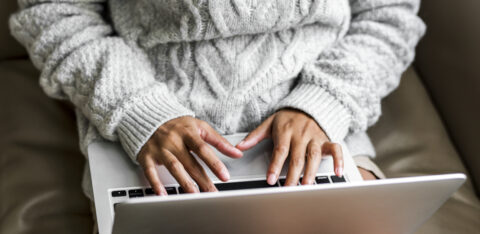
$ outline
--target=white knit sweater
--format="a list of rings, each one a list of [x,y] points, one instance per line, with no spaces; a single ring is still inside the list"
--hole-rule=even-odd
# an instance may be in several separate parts
[[[225,134],[252,130],[263,120],[280,108],[289,107],[304,111],[315,119],[333,141],[345,140],[352,154],[375,154],[365,130],[375,123],[381,113],[380,100],[397,86],[401,75],[414,58],[414,48],[426,28],[416,15],[420,0],[147,0],[19,0],[21,10],[10,18],[11,33],[26,47],[35,66],[41,70],[40,84],[47,94],[55,98],[68,99],[76,106],[81,144],[84,153],[89,142],[100,137],[120,143],[134,161],[140,149],[159,126],[169,120],[180,116],[191,115],[209,122],[219,132]]]

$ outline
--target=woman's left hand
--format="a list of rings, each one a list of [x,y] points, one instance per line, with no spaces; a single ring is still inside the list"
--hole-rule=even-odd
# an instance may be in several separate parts
[[[236,147],[243,151],[248,150],[264,139],[272,137],[274,145],[273,153],[267,175],[267,182],[271,185],[275,184],[279,176],[283,166],[288,156],[290,156],[290,161],[285,186],[293,186],[298,184],[301,175],[304,170],[304,175],[301,184],[313,184],[315,176],[320,164],[322,155],[332,155],[334,160],[334,171],[337,176],[343,176],[343,157],[341,147],[339,144],[331,142],[322,129],[313,118],[301,111],[292,109],[283,109],[278,111],[268,118],[259,126],[254,130],[241,142]]]

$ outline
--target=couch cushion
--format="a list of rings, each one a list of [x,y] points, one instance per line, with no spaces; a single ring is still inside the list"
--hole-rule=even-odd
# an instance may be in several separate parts
[[[17,0],[2,0],[2,2],[0,5],[0,61],[9,58],[16,58],[28,55],[27,54],[24,48],[11,36],[8,25],[8,19],[10,15],[17,10]]]
[[[39,87],[38,82],[38,74],[29,61],[9,61],[0,63],[0,203],[0,233],[10,234],[25,233],[91,233],[93,224],[90,209],[89,202],[83,194],[81,188],[81,180],[85,159],[78,149],[78,140],[74,117],[71,109],[62,104],[47,97]]]
[[[421,17],[426,21],[428,28],[426,36],[419,46],[416,66],[441,115],[456,146],[475,182],[478,196],[480,197],[480,145],[478,141],[478,134],[480,130],[480,29],[478,25],[480,21],[480,1],[474,0],[453,1],[449,0],[438,0],[434,1],[422,1]]]
[[[0,63],[0,105],[4,114],[0,115],[0,210],[0,233],[90,233],[92,224],[88,201],[82,194],[80,183],[84,160],[78,149],[78,140],[71,110],[64,105],[45,96],[38,86],[37,81],[38,74],[28,61],[11,61]],[[378,152],[377,160],[380,166],[389,177],[435,174],[451,172],[466,172],[442,125],[440,120],[414,70],[409,70],[405,75],[398,90],[385,99],[382,118],[369,132]],[[422,226],[418,233],[434,234],[449,233],[474,233],[480,229],[480,204],[472,189],[472,181],[468,180],[427,223]]]
[[[379,121],[369,132],[378,154],[376,161],[388,177],[398,177],[460,172],[466,173],[469,178],[465,184],[458,190],[430,220],[421,227],[418,233],[434,234],[449,233],[464,234],[477,233],[480,228],[480,203],[473,190],[471,179],[450,140],[441,121],[416,73],[410,69],[405,73],[399,88],[383,101],[383,113]]]

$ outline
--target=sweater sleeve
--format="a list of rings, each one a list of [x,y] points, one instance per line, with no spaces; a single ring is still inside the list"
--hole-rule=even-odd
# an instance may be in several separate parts
[[[325,50],[315,61],[306,64],[300,74],[299,82],[294,88],[275,108],[278,109],[287,107],[301,110],[313,117],[332,141],[342,141],[347,134],[366,130],[370,126],[376,122],[381,113],[381,99],[398,86],[401,75],[411,63],[414,57],[414,50],[416,45],[425,32],[425,25],[417,15],[420,0],[350,0],[351,12],[350,24],[347,33],[333,45]]]
[[[53,98],[69,100],[86,116],[104,138],[114,141],[119,140],[129,156],[135,161],[137,153],[158,127],[168,120],[185,115],[195,115],[192,111],[182,105],[168,89],[165,84],[155,80],[155,73],[145,53],[134,45],[127,43],[120,37],[116,36],[112,26],[108,21],[106,9],[107,0],[19,0],[20,10],[11,16],[9,24],[13,36],[26,47],[33,63],[41,71],[40,84],[46,93]]]

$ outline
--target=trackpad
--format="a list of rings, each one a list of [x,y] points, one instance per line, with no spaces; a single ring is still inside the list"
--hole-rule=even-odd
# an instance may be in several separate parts
[[[269,158],[273,145],[271,140],[268,139],[261,142],[249,150],[244,152],[242,158],[235,159],[224,155],[219,152],[215,150],[216,153],[220,160],[224,163],[228,170],[230,174],[230,179],[232,180],[248,178],[265,178],[268,165]],[[202,165],[206,170],[208,174],[213,181],[219,181],[218,179],[210,170],[204,163],[204,162],[197,158],[197,159]]]

